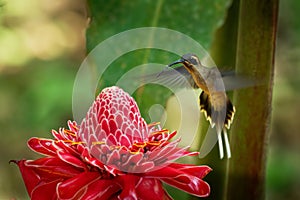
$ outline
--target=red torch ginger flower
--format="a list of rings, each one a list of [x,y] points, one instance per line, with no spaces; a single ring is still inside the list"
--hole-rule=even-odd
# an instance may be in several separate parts
[[[171,162],[179,157],[197,154],[186,151],[188,149],[178,147],[179,140],[169,141],[176,133],[161,128],[155,123],[148,125],[141,116],[135,100],[118,87],[111,87],[103,90],[99,95],[89,110],[85,118],[79,126],[74,122],[68,121],[69,129],[61,129],[51,132],[55,139],[31,138],[28,142],[28,146],[34,151],[45,156],[36,160],[26,160],[14,161],[19,167],[28,192],[31,199],[102,199],[140,199],[144,200],[151,199],[172,199],[163,188],[162,182],[199,197],[207,197],[211,191],[209,185],[202,179],[212,170],[207,166],[198,166],[187,164],[182,164]]]

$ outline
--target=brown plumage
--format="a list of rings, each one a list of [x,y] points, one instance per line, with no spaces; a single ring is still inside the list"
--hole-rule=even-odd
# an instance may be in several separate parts
[[[229,158],[231,155],[230,148],[226,129],[229,129],[234,117],[235,108],[226,94],[225,89],[224,83],[222,77],[223,76],[216,67],[210,68],[203,66],[200,61],[198,57],[194,54],[186,54],[181,57],[181,59],[172,63],[168,65],[169,67],[179,63],[184,65],[175,69],[186,76],[188,80],[192,87],[203,89],[199,97],[200,105],[200,110],[204,113],[206,118],[210,123],[212,127],[216,127],[218,137],[220,156],[222,159],[224,155],[221,133],[223,129],[225,143],[226,147],[227,155]],[[185,70],[184,72],[183,67]]]
[[[225,87],[222,79],[222,75],[216,67],[210,68],[203,66],[198,58],[195,54],[185,54],[177,61],[170,64],[169,63],[169,67],[182,62],[184,69],[192,76],[189,80],[190,84],[195,88],[199,88],[203,90],[199,97],[200,103],[200,109],[205,115],[207,119],[213,127],[216,126],[218,132],[222,131],[223,127],[229,129],[234,117],[235,109],[230,100],[227,96],[225,92]]]

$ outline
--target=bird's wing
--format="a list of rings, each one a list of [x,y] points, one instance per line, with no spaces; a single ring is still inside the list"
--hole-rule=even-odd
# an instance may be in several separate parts
[[[171,86],[175,88],[198,88],[195,83],[192,77],[184,67],[185,66],[180,66],[176,68],[166,67],[161,71],[157,73],[154,73],[146,75],[142,78],[147,82],[152,82],[158,84],[160,84],[166,86]]]
[[[251,77],[243,75],[234,74],[234,75],[222,77],[226,91],[228,91],[245,88],[252,87],[257,85],[261,85],[264,83],[258,79]]]
[[[137,81],[145,83],[151,83],[158,84],[176,89],[189,88],[198,88],[191,75],[182,65],[176,68],[168,67],[161,68],[161,66],[154,71],[149,68],[145,68],[147,72],[142,75],[139,75],[131,79]],[[197,69],[210,88],[216,91],[227,91],[249,87],[259,84],[259,81],[253,79],[249,77],[241,75],[237,75],[234,71],[230,70],[224,71],[220,70],[216,67],[211,68],[202,66],[203,67],[197,67]]]
[[[261,85],[263,81],[259,81],[259,79],[255,79],[255,78],[244,75],[238,74],[235,71],[231,70],[220,70],[216,67],[210,68],[205,67],[204,74],[206,74],[206,78],[205,76],[204,79],[209,80],[208,77],[209,75],[210,80],[214,80],[212,88],[217,91],[228,91],[245,88],[250,87],[252,87],[256,85]]]

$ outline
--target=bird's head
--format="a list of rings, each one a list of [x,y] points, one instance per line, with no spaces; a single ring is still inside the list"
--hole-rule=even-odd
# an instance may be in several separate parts
[[[195,54],[189,53],[188,54],[184,54],[180,59],[168,65],[170,67],[176,64],[181,63],[183,64],[185,68],[190,69],[190,70],[197,66],[201,66],[201,63],[199,59]]]

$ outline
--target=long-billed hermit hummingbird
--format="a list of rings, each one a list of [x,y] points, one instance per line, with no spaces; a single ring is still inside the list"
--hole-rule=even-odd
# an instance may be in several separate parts
[[[219,71],[216,67],[209,68],[202,65],[198,57],[194,54],[189,53],[184,55],[178,60],[168,65],[168,67],[181,63],[183,65],[174,69],[182,74],[183,74],[193,88],[200,88],[202,91],[199,97],[200,103],[200,110],[204,113],[206,118],[210,122],[211,128],[216,127],[217,134],[219,147],[220,158],[224,158],[224,153],[221,133],[223,130],[223,133],[227,157],[230,158],[231,154],[229,142],[227,133],[227,129],[229,129],[234,117],[235,112],[235,108],[226,94],[224,85],[223,78],[227,76],[228,77],[233,74],[228,72],[223,73]],[[228,86],[227,90],[228,89],[233,89],[234,86]],[[231,80],[226,82],[230,84],[228,85],[233,84]]]

